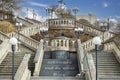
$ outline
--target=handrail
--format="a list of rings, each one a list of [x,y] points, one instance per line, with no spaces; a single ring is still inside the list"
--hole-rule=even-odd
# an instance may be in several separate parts
[[[37,63],[39,59],[39,54],[40,56],[41,49],[43,49],[43,40],[41,40],[39,44],[39,46],[36,53],[34,60],[34,63]]]
[[[16,73],[14,77],[15,80],[27,80],[28,76],[28,75],[30,72],[28,69],[28,64],[31,54],[25,54],[25,55]]]
[[[0,65],[4,59],[7,55],[10,49],[10,47],[9,40],[7,38],[6,41],[5,39],[1,45],[0,43]]]
[[[20,17],[17,17],[17,21],[19,19],[26,22],[30,24],[32,24],[34,23],[27,20]]]
[[[4,33],[0,31],[0,35],[1,34],[8,39],[9,39],[11,38]]]
[[[44,40],[41,40],[39,45],[39,49],[38,49],[34,60],[35,64],[34,74],[35,76],[39,76],[40,71],[43,59],[44,54],[43,41]]]
[[[116,42],[112,42],[112,47],[115,53],[114,53],[119,63],[120,63],[120,50],[116,44],[114,43]]]
[[[113,41],[116,45],[119,50],[120,50],[120,46],[119,48],[120,44],[120,43],[115,41],[114,39]]]
[[[85,57],[86,55],[86,60],[88,73],[88,78],[90,74],[90,80],[92,80],[92,77],[90,73],[90,67],[88,66],[89,62],[88,64],[88,59],[87,54],[89,53],[86,53]]]
[[[31,38],[24,35],[20,33],[18,34],[20,35],[19,38],[20,42],[22,42],[22,44],[28,47],[29,47],[34,50],[38,47],[39,42]],[[3,40],[8,39],[10,39],[10,37],[14,36],[12,35],[17,36],[16,31],[14,32],[8,34],[8,35],[1,32],[0,31],[0,35],[2,35],[1,39]],[[26,38],[28,40],[30,41],[25,42],[23,38]],[[33,43],[30,42],[31,40],[32,42]],[[3,38],[2,39],[2,37],[3,37]],[[4,37],[5,37],[5,38],[4,39]]]
[[[83,73],[83,59],[84,55],[83,51],[83,47],[82,47],[80,39],[77,40],[78,46],[77,44],[78,48],[77,50],[78,60],[79,63],[77,64],[81,66],[79,67],[82,71]]]
[[[86,56],[88,67],[87,65],[88,69],[88,72],[90,76],[90,80],[95,80],[96,79],[95,76],[95,72],[96,74],[95,69],[93,58],[91,54],[87,54],[87,56]]]

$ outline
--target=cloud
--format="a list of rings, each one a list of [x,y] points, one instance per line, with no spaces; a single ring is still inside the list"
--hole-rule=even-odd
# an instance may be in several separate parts
[[[48,7],[48,5],[40,3],[34,2],[29,2],[29,4],[33,6],[44,7]]]
[[[108,3],[104,2],[103,5],[104,8],[108,7]]]
[[[120,22],[115,18],[110,18],[109,21],[109,23],[118,24]],[[99,22],[108,21],[106,19],[102,19],[98,18],[97,21]]]
[[[22,10],[22,12],[23,12],[25,17],[29,17],[28,18],[37,20],[42,22],[46,21],[47,18],[49,18],[50,20],[51,16],[52,15],[47,16],[43,16],[39,14],[38,15],[38,11],[34,9],[35,13],[35,16],[33,18],[33,9],[32,8],[28,8],[28,12],[27,13],[27,8],[24,7]],[[53,18],[57,18],[57,14],[56,16],[55,12],[53,12],[52,17]]]
[[[109,21],[114,23],[117,24],[118,22],[115,18],[111,18]]]
[[[116,16],[117,19],[120,19],[120,16]]]
[[[25,6],[22,10],[22,13],[25,14],[21,16],[25,17],[29,17],[28,18],[37,20],[43,22],[46,20],[46,17],[44,17],[38,14],[38,11],[34,9],[30,8],[28,8],[28,12],[26,7]],[[34,16],[33,18],[33,9],[35,11]]]

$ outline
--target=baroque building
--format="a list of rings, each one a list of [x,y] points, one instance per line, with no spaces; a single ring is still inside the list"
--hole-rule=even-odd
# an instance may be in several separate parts
[[[38,21],[27,18],[25,18],[17,17],[16,21],[22,23],[22,24],[27,27],[22,27],[22,28],[8,34],[1,32],[0,33],[0,80],[53,80],[98,80],[96,79],[103,80],[119,80],[120,78],[120,66],[119,62],[120,57],[119,38],[120,40],[119,35],[114,34],[106,30],[105,32],[92,24],[96,21],[96,17],[91,15],[91,17],[87,16],[80,16],[80,17],[75,14],[75,15],[61,2],[56,6],[51,6],[48,8],[46,10],[47,15],[51,16],[51,18],[49,18],[44,22],[38,22]],[[100,38],[101,40],[101,45],[97,45],[97,49],[94,47],[96,46],[93,41],[96,37],[96,36]],[[9,41],[11,41],[11,37],[17,38],[19,43],[15,45],[11,45]],[[53,19],[52,13],[54,12],[57,16],[58,17],[54,18]],[[77,8],[74,8],[75,13],[77,12]]]

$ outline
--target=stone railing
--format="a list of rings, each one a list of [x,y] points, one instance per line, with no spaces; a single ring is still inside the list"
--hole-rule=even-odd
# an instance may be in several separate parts
[[[39,76],[40,71],[42,64],[44,54],[43,43],[45,41],[41,40],[38,48],[35,56],[34,61],[35,65],[34,76]]]
[[[119,63],[120,63],[120,50],[118,46],[113,42],[109,43],[111,44],[111,48],[114,50],[114,54],[116,57]]]
[[[0,31],[0,40],[4,41],[5,39],[9,39],[10,37],[5,34],[4,33]]]
[[[31,47],[31,49],[36,50],[38,48],[39,44],[39,42],[31,38],[24,35],[20,33],[19,34],[19,39],[22,43],[24,45],[27,47]]]
[[[15,80],[30,80],[31,74],[31,73],[28,68],[28,63],[31,55],[29,54],[25,54],[25,55],[16,73],[14,77]]]
[[[20,22],[25,25],[29,27],[30,26],[34,24],[34,23],[25,19],[21,17],[17,17],[16,21]]]
[[[42,26],[48,27],[49,25],[49,28],[62,28],[60,27],[67,28],[74,28],[74,21],[75,23],[74,19],[51,19],[43,23],[31,25],[28,27],[24,28],[24,30],[20,31],[22,34],[29,36],[35,34],[39,32],[40,27],[44,27]],[[90,26],[77,22],[76,25],[77,26],[83,28],[84,31],[88,33],[91,33],[93,35],[100,35],[102,33],[99,29],[95,28],[92,27],[92,25]]]
[[[21,43],[22,44],[26,46],[27,47],[32,48],[30,49],[36,50],[38,48],[39,42],[31,38],[24,35],[20,33],[19,34],[19,39]],[[13,36],[17,38],[18,38],[18,33],[14,32],[7,34],[7,35],[1,32],[0,33],[0,38],[1,40],[10,39],[10,37],[14,37]]]
[[[45,51],[50,51],[61,50],[72,51],[76,51],[76,45],[75,47],[76,43],[76,40],[75,39],[73,40],[74,39],[64,38],[60,38],[58,39],[54,39],[50,42],[46,40],[45,43],[47,43],[43,46],[45,46]],[[48,46],[48,44],[49,44],[49,45]]]
[[[57,18],[59,19],[50,19],[48,20],[49,24],[49,27],[52,28],[62,28],[60,27],[65,28],[74,28],[75,26],[75,20],[73,19],[67,19],[61,18],[63,19]],[[76,26],[79,27],[83,28],[83,30],[89,33],[94,33],[94,35],[100,35],[101,33],[101,31],[96,27],[91,26],[93,25],[88,25],[77,22],[76,21]]]
[[[47,22],[46,22],[39,24],[35,24],[28,27],[26,27],[20,31],[20,33],[26,35],[26,36],[30,36],[40,32],[40,27],[44,27],[43,26],[47,27]]]
[[[31,47],[33,49],[37,49],[39,44],[39,42],[31,38],[24,35],[20,33],[14,32],[11,33],[7,35],[11,37],[13,36],[17,38],[18,38],[18,34],[19,35],[19,39],[21,43],[22,42],[21,44],[25,45],[27,47]]]
[[[49,21],[49,26],[50,28],[55,27],[59,27],[57,28],[62,27],[66,28],[65,27],[65,26],[70,27],[74,27],[74,20],[72,19],[66,19],[68,18],[64,19],[65,18],[61,19],[60,18],[56,19],[51,19],[47,20]]]
[[[96,80],[96,76],[95,78],[96,72],[94,64],[93,58],[91,54],[88,54],[86,55],[87,59],[86,57],[87,61],[87,70],[85,76],[86,76],[86,80]]]
[[[91,39],[83,43],[82,44],[83,48],[85,51],[89,51],[95,48],[95,46],[92,41],[94,39]],[[109,39],[114,36],[114,35],[108,32],[105,32],[104,35],[104,41],[108,40]],[[102,40],[103,35],[99,35],[99,36],[101,39]]]
[[[120,50],[116,43],[113,41],[112,42],[106,43],[104,46],[104,50],[107,51],[112,51],[116,57],[119,62],[120,62]]]
[[[0,46],[0,65],[4,59],[7,55],[10,50],[10,44],[8,39],[4,40]]]
[[[83,48],[80,40],[77,40],[78,45],[77,52],[78,63],[80,71],[81,72],[82,71],[83,73],[83,56],[84,58]]]

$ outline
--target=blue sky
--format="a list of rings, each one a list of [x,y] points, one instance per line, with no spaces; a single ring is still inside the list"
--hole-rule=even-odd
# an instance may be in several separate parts
[[[115,18],[116,19],[120,19],[120,0],[64,0],[62,1],[66,4],[67,8],[72,9],[74,7],[78,7],[79,9],[78,15],[79,14],[83,15],[85,14],[92,13],[98,17],[96,18],[103,19],[109,17]],[[46,7],[50,5],[54,5],[58,4],[58,1],[60,0],[25,0],[25,1],[22,5],[22,6],[24,9],[27,8],[32,9],[30,10],[35,9],[36,13],[37,13],[42,16],[45,16],[45,7]]]

